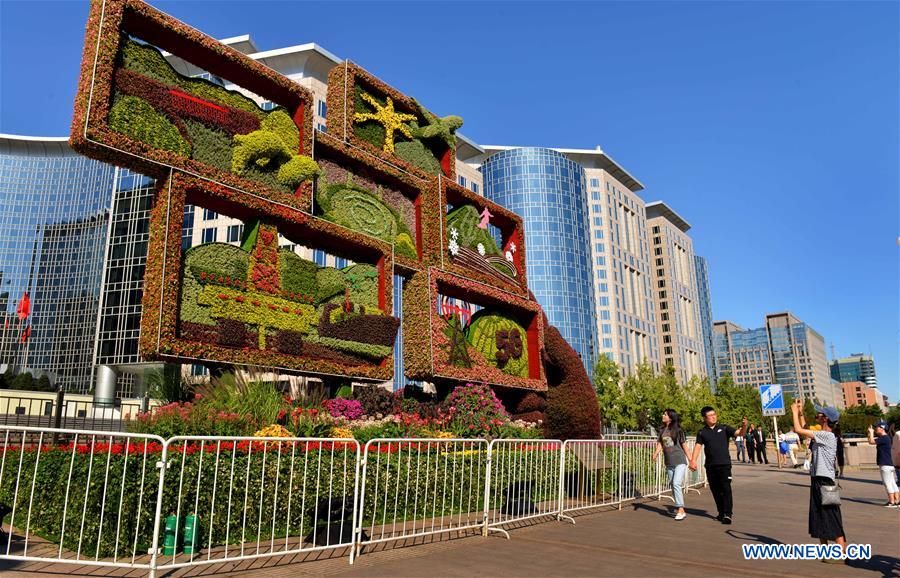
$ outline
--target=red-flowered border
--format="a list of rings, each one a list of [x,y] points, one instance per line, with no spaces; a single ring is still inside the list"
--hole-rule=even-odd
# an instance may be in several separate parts
[[[330,360],[304,358],[271,351],[232,349],[214,344],[191,341],[178,336],[177,331],[182,270],[181,233],[185,203],[212,209],[219,213],[246,220],[257,218],[276,226],[280,232],[293,241],[313,247],[326,247],[329,254],[376,265],[379,271],[379,305],[383,311],[392,311],[392,249],[390,245],[368,236],[355,234],[339,226],[298,211],[277,207],[273,210],[272,204],[229,188],[174,172],[168,179],[159,181],[156,199],[151,213],[150,236],[142,302],[140,352],[145,359],[162,359],[185,362],[205,362],[263,366],[301,373],[349,376],[353,378],[387,381],[393,378],[393,354],[377,364],[349,365]]]
[[[366,89],[391,98],[397,111],[420,116],[418,108],[412,99],[352,62],[346,61],[331,69],[328,79],[327,106],[327,125],[332,133],[352,144],[368,151],[381,159],[427,179],[436,179],[435,175],[429,174],[399,157],[356,137],[353,129],[354,99],[354,86],[358,83]],[[444,157],[440,161],[445,177],[455,181],[456,177],[455,161],[456,157],[456,147],[450,147]]]
[[[75,150],[88,157],[127,168],[158,179],[166,178],[171,168],[183,170],[197,176],[265,197],[282,204],[310,212],[311,183],[302,183],[293,196],[229,172],[132,139],[109,128],[108,117],[112,99],[116,57],[126,35],[130,34],[178,56],[207,71],[230,81],[286,109],[292,116],[300,131],[300,154],[308,154],[312,146],[313,98],[308,90],[262,64],[138,0],[92,0],[87,24],[79,87],[76,95],[70,143]]]

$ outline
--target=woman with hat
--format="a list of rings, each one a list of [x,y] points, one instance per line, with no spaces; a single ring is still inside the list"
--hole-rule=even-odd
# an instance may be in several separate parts
[[[836,470],[837,441],[833,430],[837,424],[839,417],[838,411],[832,407],[816,407],[815,422],[822,428],[818,430],[808,429],[801,425],[802,401],[797,399],[792,406],[793,422],[794,431],[799,435],[811,439],[810,448],[812,456],[810,471],[811,485],[808,528],[811,536],[819,539],[820,543],[825,544],[830,540],[838,543],[846,555],[846,541],[842,523],[840,505],[823,505],[822,500],[822,486],[835,486]],[[843,564],[842,559],[823,558],[822,562]]]
[[[888,424],[884,421],[879,421],[874,426],[874,430],[871,425],[867,431],[869,444],[876,445],[876,462],[880,470],[883,483],[888,496],[888,502],[883,506],[893,508],[900,507],[900,491],[897,484],[896,478],[896,474],[891,455],[892,440],[888,432]]]

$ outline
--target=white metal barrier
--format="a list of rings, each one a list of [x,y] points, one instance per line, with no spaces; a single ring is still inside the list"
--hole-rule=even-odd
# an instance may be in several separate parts
[[[507,533],[508,526],[544,517],[570,518],[567,514],[603,506],[616,507],[637,499],[670,497],[663,459],[653,457],[656,440],[631,438],[591,440],[374,439],[363,448],[353,439],[311,438],[177,437],[166,440],[152,435],[0,426],[0,521],[10,514],[9,532],[0,538],[0,559],[147,569],[151,576],[162,570],[346,547],[352,564],[363,546],[453,532]],[[688,471],[683,487],[694,490],[705,484],[702,452],[696,471]]]
[[[0,539],[0,558],[23,561],[76,563],[80,565],[150,569],[152,560],[147,554],[155,548],[157,533],[154,529],[162,480],[158,463],[165,442],[162,438],[148,435],[60,429],[56,430],[0,425],[0,519],[10,516],[5,536]],[[52,444],[55,435],[72,440],[61,445]]]
[[[550,515],[559,516],[559,480],[563,442],[559,440],[521,440],[495,439],[490,443],[488,476],[484,491],[485,532],[494,531],[509,535],[500,527],[507,524]]]
[[[377,543],[481,528],[483,521],[483,499],[489,447],[485,439],[433,439],[375,439],[366,443],[363,455],[357,542],[359,547]]]
[[[560,483],[560,512],[565,513],[605,506],[616,506],[621,503],[622,489],[622,479],[619,475],[622,445],[620,441],[602,439],[604,440],[566,440],[563,444]]]
[[[343,547],[349,548],[352,564],[360,459],[360,446],[354,439],[241,437],[175,437],[166,442],[163,459],[167,464],[159,525],[164,519],[166,534],[161,552],[154,556],[154,568],[165,569],[291,554]]]

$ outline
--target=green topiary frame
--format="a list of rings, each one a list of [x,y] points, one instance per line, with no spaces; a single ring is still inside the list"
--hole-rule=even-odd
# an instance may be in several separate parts
[[[250,178],[242,177],[213,164],[185,157],[173,151],[132,138],[111,128],[109,118],[115,88],[118,53],[129,36],[134,36],[184,59],[211,73],[228,80],[286,109],[299,129],[300,136],[298,153],[308,155],[312,147],[312,95],[308,90],[260,63],[138,0],[92,0],[90,9],[78,91],[76,96],[70,143],[74,150],[92,158],[125,167],[157,179],[165,179],[172,168],[258,195],[281,204],[309,212],[312,183],[304,182],[292,195]],[[298,173],[296,167],[290,167],[290,177],[295,183]]]
[[[179,334],[179,325],[182,279],[181,218],[186,204],[209,208],[219,213],[247,220],[258,219],[275,227],[292,241],[312,247],[327,247],[328,253],[376,266],[377,272],[377,308],[382,311],[392,311],[392,246],[371,237],[351,233],[341,227],[298,211],[272,206],[268,201],[175,172],[172,177],[159,183],[157,197],[151,214],[149,247],[142,304],[140,351],[144,358],[196,363],[226,363],[256,365],[299,373],[344,375],[357,379],[384,381],[393,378],[393,353],[391,347],[366,348],[362,343],[357,353],[381,356],[370,362],[347,364],[338,359],[312,358],[287,354],[274,350],[257,350],[222,346],[210,339],[189,339]],[[281,316],[280,308],[285,308],[283,315],[306,315],[308,309],[303,300],[312,297],[283,291],[260,304]],[[235,297],[251,280],[234,276],[230,282],[236,289],[229,288],[227,281],[206,298],[236,301]],[[273,327],[282,327],[281,322],[273,321]],[[327,346],[329,337],[319,341]],[[232,307],[247,307],[243,302]]]

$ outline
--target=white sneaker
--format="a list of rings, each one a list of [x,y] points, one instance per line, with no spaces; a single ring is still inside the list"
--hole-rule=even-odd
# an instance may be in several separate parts
[[[675,516],[675,520],[679,521],[684,519],[686,518],[686,514],[684,513],[680,513]]]

